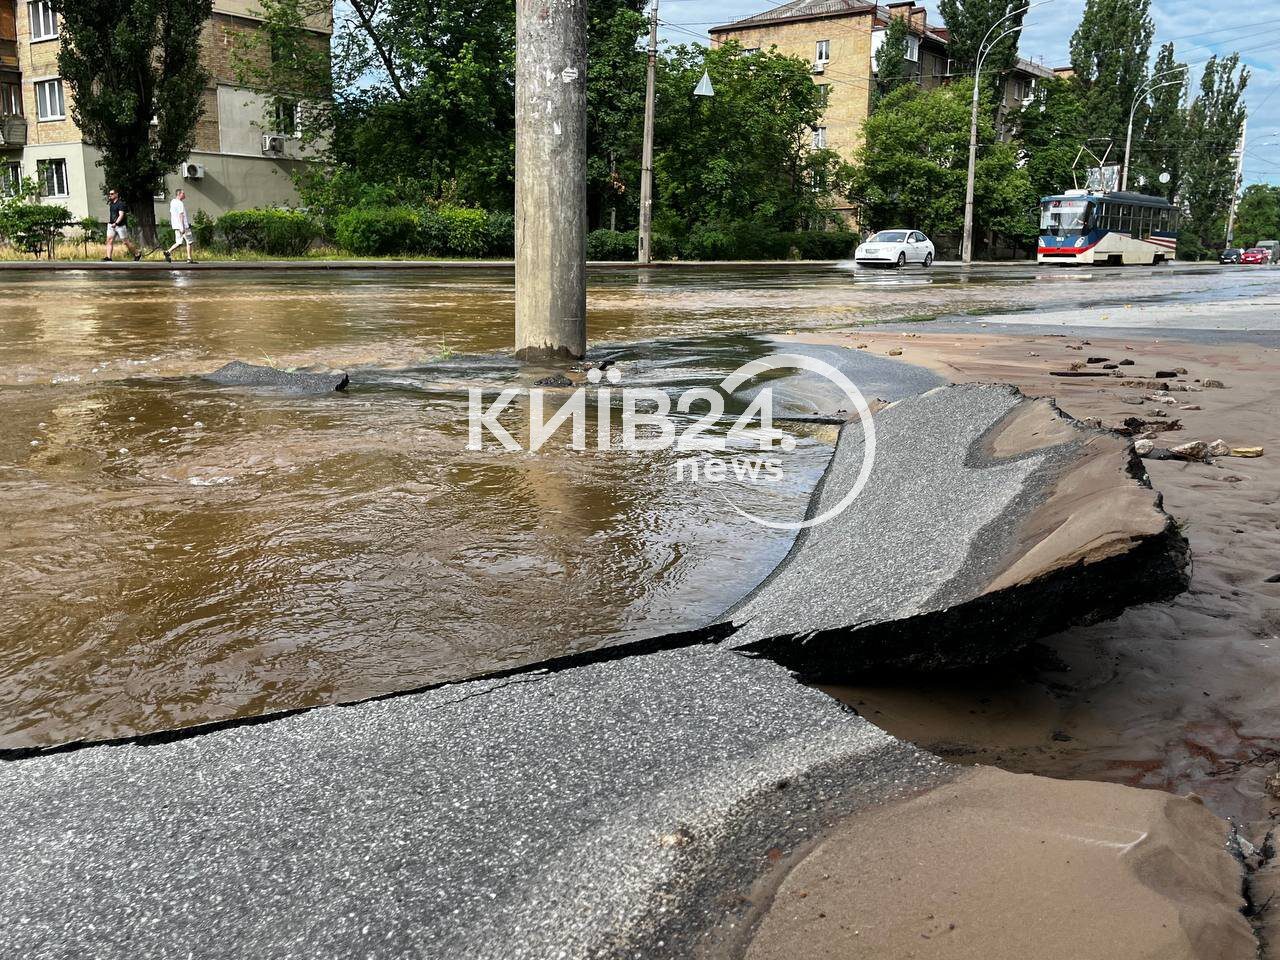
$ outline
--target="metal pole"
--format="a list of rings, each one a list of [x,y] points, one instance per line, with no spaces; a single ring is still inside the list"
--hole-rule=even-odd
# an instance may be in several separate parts
[[[1122,192],[1128,190],[1128,184],[1133,127],[1138,100],[1135,99],[1129,118],[1124,161],[1120,188]]]
[[[659,0],[653,0],[651,12],[643,143],[642,170],[640,193],[640,216],[638,248],[638,261],[642,264],[652,263],[653,162],[656,106],[656,70],[658,46],[659,10]]]
[[[962,259],[965,264],[972,263],[977,142],[978,134],[979,90],[982,64],[987,54],[1006,37],[1021,31],[1021,25],[1007,30],[991,42],[991,37],[999,26],[1020,13],[1024,14],[1032,8],[1053,1],[1049,0],[1040,0],[1013,9],[995,22],[987,32],[978,48],[974,69],[974,83],[970,139],[970,147],[966,191],[964,230],[962,241]]]
[[[1131,109],[1128,124],[1128,129],[1121,181],[1121,191],[1127,191],[1129,175],[1133,126],[1136,114],[1136,110],[1140,102],[1157,90],[1165,87],[1182,84],[1185,78],[1173,81],[1152,85],[1157,80],[1173,74],[1186,72],[1189,67],[1178,67],[1154,75],[1142,85],[1135,96]]]
[[[1230,206],[1226,241],[1229,249],[1234,241],[1234,230],[1239,194],[1243,176],[1243,161],[1244,153],[1247,143],[1247,118],[1242,124],[1241,136],[1238,147],[1236,172],[1233,182],[1233,192]]]
[[[517,30],[516,111],[516,356],[522,360],[582,358],[586,351],[586,240],[587,226],[586,143],[587,0],[516,0]]]
[[[974,204],[975,198],[976,161],[978,132],[979,95],[980,59],[975,68],[972,109],[968,169],[965,206],[964,229],[962,244],[962,262],[970,265],[973,257]]]

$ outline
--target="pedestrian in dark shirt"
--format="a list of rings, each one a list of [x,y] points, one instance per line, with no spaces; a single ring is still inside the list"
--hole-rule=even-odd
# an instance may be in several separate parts
[[[106,255],[103,261],[111,263],[115,240],[121,241],[133,256],[134,262],[141,261],[142,254],[129,238],[128,219],[128,207],[119,195],[117,191],[113,189],[108,192],[109,208],[109,215],[107,227]]]

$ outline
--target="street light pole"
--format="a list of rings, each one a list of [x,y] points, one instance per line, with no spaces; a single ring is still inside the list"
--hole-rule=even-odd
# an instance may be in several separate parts
[[[1135,96],[1128,119],[1128,128],[1121,182],[1121,191],[1127,191],[1128,185],[1133,129],[1138,104],[1156,90],[1175,85],[1180,85],[1184,78],[1151,85],[1156,81],[1164,77],[1179,73],[1185,73],[1190,67],[1182,66],[1156,74],[1143,84]]]
[[[974,68],[969,156],[965,206],[964,231],[962,242],[962,259],[965,264],[972,263],[977,148],[981,68],[986,58],[1000,41],[1021,30],[1021,26],[1006,30],[992,42],[991,37],[998,27],[1020,13],[1024,14],[1032,8],[1053,1],[1047,0],[1040,1],[1016,8],[994,23],[979,46]]]
[[[1236,171],[1233,180],[1233,190],[1229,213],[1227,232],[1227,246],[1231,247],[1234,241],[1235,222],[1238,208],[1240,190],[1243,177],[1243,160],[1247,142],[1247,117],[1242,124],[1241,135],[1236,155],[1237,163]]]
[[[658,47],[659,13],[659,0],[653,0],[651,11],[644,124],[638,240],[638,262],[646,265],[652,262],[653,161],[654,149],[656,102],[656,70]]]

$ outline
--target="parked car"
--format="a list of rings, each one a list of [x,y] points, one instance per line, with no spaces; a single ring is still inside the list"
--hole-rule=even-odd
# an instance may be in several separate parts
[[[1220,254],[1219,261],[1222,264],[1240,264],[1243,253],[1243,250],[1236,248],[1227,248]]]
[[[902,267],[910,263],[918,263],[927,268],[933,265],[935,254],[934,244],[921,232],[913,230],[897,229],[877,232],[855,250],[855,262],[860,265],[871,266],[891,266]]]
[[[1258,264],[1265,265],[1271,263],[1271,252],[1267,249],[1255,247],[1244,251],[1241,257],[1241,263],[1248,264]]]

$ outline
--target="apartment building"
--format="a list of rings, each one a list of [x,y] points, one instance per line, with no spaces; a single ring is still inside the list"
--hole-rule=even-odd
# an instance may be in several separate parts
[[[825,113],[812,135],[815,148],[832,148],[851,161],[862,143],[863,126],[871,110],[872,93],[877,80],[877,57],[892,18],[904,18],[909,26],[907,69],[916,82],[928,89],[950,82],[953,76],[964,71],[948,57],[948,30],[928,24],[926,9],[909,0],[884,4],[850,0],[795,0],[735,22],[710,29],[712,44],[736,41],[748,52],[776,48],[779,53],[811,61],[813,80],[822,90]],[[1031,97],[1037,83],[1056,74],[1052,69],[1021,59],[1005,85],[1004,116],[1013,112]],[[853,218],[853,208],[845,202],[836,207],[848,220]],[[1009,137],[1013,132],[1003,123],[1000,136]]]
[[[303,145],[301,124],[306,121],[295,104],[278,104],[268,116],[270,97],[239,84],[232,57],[238,38],[261,27],[256,0],[213,0],[213,15],[201,31],[201,56],[211,80],[204,92],[204,114],[197,128],[195,148],[184,164],[167,176],[156,201],[157,220],[168,220],[168,199],[178,187],[186,189],[188,210],[216,217],[227,210],[292,202],[298,199],[289,174],[310,162],[315,152]],[[71,92],[58,75],[59,19],[46,0],[0,0],[0,189],[9,188],[23,176],[36,179],[44,196],[69,208],[74,217],[105,217],[105,185],[98,147],[86,142],[71,118]],[[327,46],[333,29],[331,16],[309,24],[317,43]]]

